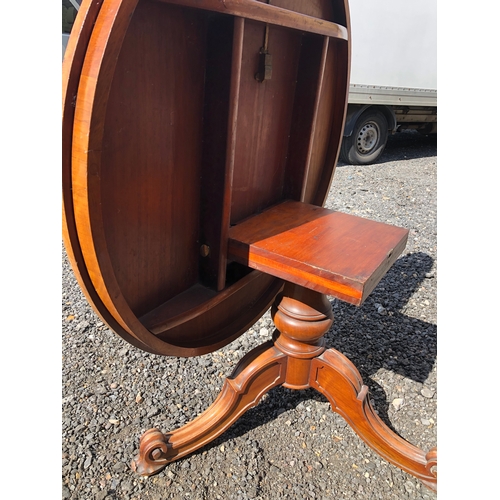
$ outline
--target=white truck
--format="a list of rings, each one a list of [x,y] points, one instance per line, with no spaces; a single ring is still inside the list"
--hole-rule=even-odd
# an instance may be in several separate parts
[[[415,129],[424,134],[437,134],[437,0],[349,0],[351,23],[351,70],[348,108],[340,157],[345,163],[361,165],[375,163],[382,154],[389,135],[405,129]]]

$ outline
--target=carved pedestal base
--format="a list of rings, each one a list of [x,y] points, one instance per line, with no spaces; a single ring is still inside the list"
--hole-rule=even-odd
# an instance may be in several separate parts
[[[332,410],[340,414],[365,443],[388,461],[419,479],[432,490],[437,490],[437,448],[433,449],[426,454],[394,433],[375,413],[369,399],[367,386],[363,385],[359,372],[347,358],[336,350],[325,348],[323,335],[328,331],[333,321],[331,305],[324,295],[298,286],[287,284],[283,293],[277,297],[272,310],[273,319],[277,329],[272,340],[249,352],[239,363],[231,376],[227,378],[220,394],[213,404],[200,416],[181,428],[164,434],[156,429],[150,429],[141,438],[139,455],[132,463],[132,468],[142,475],[151,475],[157,473],[169,463],[179,459],[206,445],[225,431],[246,411],[257,404],[265,393],[279,385],[293,389],[314,388],[325,396],[331,404]]]

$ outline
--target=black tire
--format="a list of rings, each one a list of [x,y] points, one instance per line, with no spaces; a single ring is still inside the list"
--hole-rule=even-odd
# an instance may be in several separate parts
[[[350,136],[343,138],[340,153],[340,158],[346,163],[354,165],[365,165],[373,163],[381,156],[387,143],[388,133],[388,127],[387,120],[382,112],[377,110],[369,109],[360,115]]]

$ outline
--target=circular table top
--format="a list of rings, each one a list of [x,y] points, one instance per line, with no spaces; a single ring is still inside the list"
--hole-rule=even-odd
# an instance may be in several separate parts
[[[133,0],[84,1],[74,24],[63,65],[63,224],[65,245],[79,283],[94,309],[113,331],[138,348],[161,355],[188,356],[204,354],[219,348],[241,335],[264,314],[281,288],[283,281],[229,260],[227,252],[228,228],[286,198],[322,205],[327,194],[338,155],[347,100],[349,56],[348,17],[344,0],[321,0],[310,2],[275,0],[268,5],[251,0],[225,0],[222,10],[220,0],[174,0],[153,2]]]

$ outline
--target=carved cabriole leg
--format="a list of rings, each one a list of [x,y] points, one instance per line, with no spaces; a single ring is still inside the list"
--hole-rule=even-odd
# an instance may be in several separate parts
[[[151,429],[142,436],[138,456],[132,463],[132,468],[143,476],[157,473],[169,463],[183,457],[207,444],[224,432],[247,410],[257,404],[265,393],[279,385],[293,389],[315,388],[330,401],[332,410],[340,414],[360,437],[383,458],[419,479],[432,490],[436,490],[437,480],[437,448],[426,454],[397,435],[375,413],[369,399],[367,386],[363,385],[360,374],[351,361],[334,349],[326,349],[323,336],[329,329],[333,321],[331,305],[326,296],[305,288],[287,283],[282,293],[276,299],[271,312],[276,328],[272,342],[268,342],[254,349],[241,360],[232,374],[225,382],[220,394],[211,407],[190,423],[176,430],[165,434],[156,429]]]
[[[321,294],[293,285],[287,284],[281,296],[277,298],[272,310],[273,319],[279,331],[275,335],[275,346],[288,355],[287,371],[284,386],[295,389],[314,388],[327,397],[334,411],[340,414],[359,436],[383,458],[421,480],[429,489],[436,490],[437,482],[437,449],[433,448],[430,452],[426,454],[397,435],[380,419],[373,409],[368,396],[368,387],[363,385],[361,376],[352,362],[342,354],[333,349],[325,349],[322,336],[331,326],[333,318],[330,302]]]
[[[420,449],[407,442],[392,431],[379,417],[375,412],[369,399],[367,386],[363,385],[361,377],[354,365],[344,355],[332,349],[328,349],[318,358],[313,360],[310,381],[310,386],[322,393],[329,401],[333,411],[339,413],[359,436],[382,457],[396,466],[419,479],[432,490],[436,490],[437,484],[437,448],[433,448],[427,455]]]
[[[156,429],[151,429],[145,432],[141,438],[139,454],[131,464],[133,470],[142,475],[148,476],[156,473],[163,469],[167,464],[181,458],[206,445],[225,431],[246,411],[257,404],[265,393],[274,387],[283,384],[286,370],[286,356],[280,351],[274,347],[272,342],[268,342],[251,351],[239,362],[232,375],[226,379],[220,394],[211,406],[201,415],[181,428],[165,434]]]

